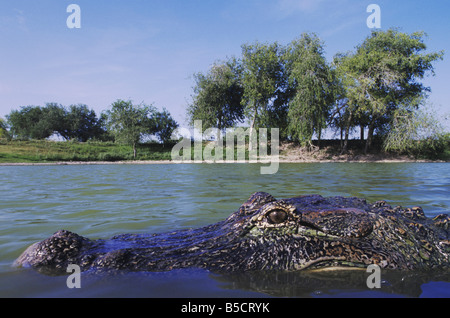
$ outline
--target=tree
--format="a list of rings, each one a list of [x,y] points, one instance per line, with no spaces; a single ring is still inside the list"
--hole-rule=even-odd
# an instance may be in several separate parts
[[[10,137],[8,130],[7,124],[5,120],[2,118],[0,118],[0,139],[4,139],[3,138],[9,139]]]
[[[336,56],[335,61],[338,67],[346,92],[345,114],[347,119],[346,130],[346,141],[348,137],[348,133],[351,127],[359,125],[361,129],[368,128],[368,133],[365,148],[366,153],[370,147],[373,139],[374,132],[388,122],[392,121],[392,117],[397,109],[403,105],[407,105],[416,109],[429,90],[420,81],[428,71],[434,74],[432,62],[443,58],[443,52],[422,54],[427,49],[423,39],[425,35],[422,31],[410,34],[402,33],[394,29],[390,29],[386,31],[374,31],[362,44],[358,46],[355,53]]]
[[[244,118],[243,106],[241,105],[243,90],[240,81],[240,67],[236,60],[233,59],[225,63],[214,64],[206,75],[199,73],[194,75],[196,83],[194,90],[194,95],[192,104],[188,108],[188,115],[190,123],[193,124],[195,120],[201,120],[203,129],[214,128],[218,128],[219,132],[228,127],[232,127],[238,122],[242,122]]]
[[[445,131],[442,125],[435,115],[435,111],[429,107],[413,110],[403,108],[399,109],[394,117],[391,128],[388,133],[384,141],[384,149],[387,151],[396,151],[414,154],[418,154],[422,152],[432,152],[434,156],[443,151],[444,145],[444,139]]]
[[[152,117],[155,111],[155,107],[142,104],[138,105],[133,105],[132,101],[117,100],[117,101],[113,103],[111,109],[106,112],[108,120],[107,125],[110,130],[116,138],[116,141],[132,145],[133,149],[133,158],[136,158],[137,152],[136,147],[140,140],[143,134],[151,134],[155,133],[155,123]]]
[[[269,103],[276,100],[278,89],[283,79],[283,70],[281,57],[283,50],[277,43],[269,44],[262,44],[257,42],[250,45],[247,44],[242,46],[242,64],[243,68],[242,77],[242,84],[244,91],[242,103],[245,107],[246,116],[250,119],[250,138],[252,138],[254,129],[263,126],[269,127],[271,121],[269,109]],[[280,106],[280,103],[275,104]]]
[[[105,131],[103,129],[101,120],[97,118],[97,116],[94,110],[90,110],[87,105],[81,104],[77,105],[71,105],[65,113],[60,130],[56,131],[67,140],[71,139],[75,139],[81,142],[85,142],[86,141],[103,135]]]
[[[177,122],[173,119],[168,111],[164,107],[162,112],[157,111],[154,113],[155,129],[155,134],[161,142],[165,145],[171,138],[173,131],[179,126]]]
[[[299,39],[293,41],[289,46],[285,54],[286,66],[289,82],[293,92],[293,96],[289,103],[288,120],[288,131],[291,137],[304,145],[311,145],[313,135],[316,134],[320,140],[322,130],[326,128],[332,106],[335,101],[336,83],[333,72],[325,60],[323,49],[323,44],[315,34],[308,34],[304,33]]]
[[[47,124],[45,125],[52,130],[52,134],[58,134],[66,140],[70,138],[65,138],[63,132],[69,129],[66,127],[70,124],[67,119],[67,112],[66,108],[62,105],[55,103],[47,103],[45,107],[42,108],[45,114],[41,120]]]
[[[22,107],[20,111],[14,110],[7,117],[11,127],[14,136],[18,138],[31,139],[45,139],[56,133],[67,140],[71,139],[75,139],[82,142],[98,137],[105,133],[102,127],[102,122],[97,117],[94,110],[89,110],[86,105],[71,105],[68,109],[61,105],[54,103],[47,103],[45,107],[33,106]]]
[[[8,115],[6,117],[11,128],[12,137],[26,139],[44,139],[50,137],[54,132],[54,121],[50,118],[53,114],[51,108],[36,106],[25,106],[18,110],[14,110]]]

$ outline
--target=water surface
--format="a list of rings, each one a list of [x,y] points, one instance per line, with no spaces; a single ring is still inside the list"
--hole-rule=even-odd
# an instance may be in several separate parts
[[[11,264],[27,246],[48,237],[60,229],[66,229],[92,239],[107,238],[120,233],[136,233],[161,232],[173,229],[202,226],[222,220],[237,209],[255,191],[266,191],[279,199],[305,194],[335,195],[364,197],[370,202],[385,200],[391,205],[422,206],[428,216],[450,212],[450,165],[444,163],[304,163],[300,164],[281,164],[277,174],[261,176],[259,164],[189,164],[34,166],[0,166],[0,297],[264,297],[268,296],[307,297],[376,297],[435,296],[450,297],[450,285],[445,277],[427,277],[402,273],[397,275],[385,274],[381,290],[369,290],[365,283],[366,273],[314,274],[295,273],[227,275],[216,275],[203,270],[180,270],[162,273],[130,273],[112,277],[82,275],[82,289],[72,290],[66,287],[66,277],[50,277],[25,269],[12,268]]]

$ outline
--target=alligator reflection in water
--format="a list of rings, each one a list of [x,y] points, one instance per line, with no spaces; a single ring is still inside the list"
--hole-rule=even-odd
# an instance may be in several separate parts
[[[288,272],[278,272],[262,271],[247,273],[230,273],[218,275],[213,275],[214,279],[223,283],[222,288],[239,289],[258,292],[277,297],[293,297],[338,296],[351,293],[352,294],[361,296],[371,292],[375,295],[391,296],[419,297],[423,294],[422,286],[427,283],[437,281],[450,283],[450,277],[447,271],[426,272],[422,271],[411,271],[383,270],[381,273],[381,288],[369,289],[367,286],[367,279],[370,274],[362,270],[350,270],[328,271],[304,270],[306,271]]]
[[[132,272],[116,271],[99,274],[95,272],[86,272],[81,274],[82,288],[76,291],[78,297],[100,294],[104,294],[109,297],[122,296],[119,291],[126,290],[127,297],[209,297],[213,296],[222,298],[237,297],[349,297],[450,297],[450,277],[446,271],[413,271],[381,270],[381,288],[369,289],[366,284],[369,274],[364,270],[341,270],[337,271],[309,270],[292,272],[280,271],[255,271],[249,272],[215,273],[202,269],[179,269],[167,272]],[[59,279],[58,285],[65,285],[65,277],[57,276],[50,279]],[[440,286],[435,288],[429,286]]]

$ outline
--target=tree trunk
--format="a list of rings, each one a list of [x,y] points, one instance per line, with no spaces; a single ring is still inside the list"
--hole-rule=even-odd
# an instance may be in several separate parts
[[[349,133],[352,119],[352,114],[350,111],[349,117],[347,123],[347,125],[345,129],[345,138],[343,146],[341,150],[341,154],[345,153],[347,152],[348,142]]]
[[[254,115],[251,124],[250,128],[249,141],[249,151],[251,151],[253,150],[253,146],[252,142],[253,138],[255,124],[256,122],[257,112],[257,108],[255,105]]]
[[[360,125],[360,140],[363,141],[364,141],[364,125]]]
[[[133,158],[136,159],[137,151],[136,146],[136,142],[133,142]]]
[[[221,113],[218,117],[217,129],[218,131],[217,141],[215,142],[220,143],[218,142],[222,143],[222,129],[223,129],[222,127],[223,117]]]
[[[364,152],[366,155],[368,151],[371,146],[373,137],[374,127],[374,121],[372,121],[369,125],[368,135],[367,138]]]
[[[321,136],[321,130],[319,130],[318,135],[318,147],[320,150]]]

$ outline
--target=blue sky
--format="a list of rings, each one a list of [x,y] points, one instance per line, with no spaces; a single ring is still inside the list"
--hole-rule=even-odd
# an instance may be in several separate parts
[[[4,117],[12,110],[28,105],[44,105],[50,101],[66,105],[83,103],[99,112],[107,109],[116,99],[130,99],[137,103],[153,104],[159,108],[166,107],[181,125],[185,126],[185,110],[191,98],[194,73],[207,71],[212,63],[230,56],[240,56],[242,44],[258,41],[288,43],[305,32],[315,32],[325,43],[326,58],[330,61],[336,53],[352,50],[372,32],[366,25],[368,4],[374,3],[381,7],[381,29],[397,27],[404,32],[425,31],[428,35],[426,42],[429,51],[446,50],[445,60],[435,63],[436,76],[424,79],[424,83],[432,88],[430,100],[441,114],[449,113],[450,53],[450,1],[444,0],[423,1],[411,0],[235,0],[72,0],[18,0],[12,1],[0,0],[0,117]],[[72,2],[81,8],[81,29],[69,29],[65,23],[70,14],[65,11]],[[449,119],[443,123],[448,126]]]

